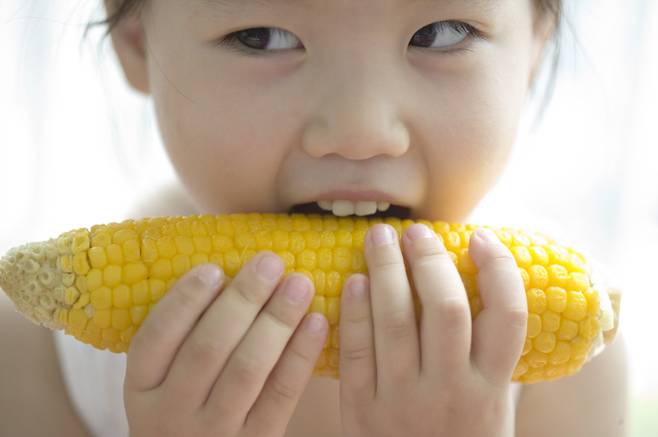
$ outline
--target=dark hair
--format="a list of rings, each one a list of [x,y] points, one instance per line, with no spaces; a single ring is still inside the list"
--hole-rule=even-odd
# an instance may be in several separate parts
[[[553,94],[560,58],[560,43],[562,30],[563,12],[563,0],[534,0],[536,3],[537,11],[541,14],[549,14],[553,17],[555,24],[555,28],[552,37],[554,41],[554,49],[550,74],[538,117],[540,120]],[[108,9],[108,15],[106,19],[88,24],[87,30],[92,27],[99,25],[107,27],[104,36],[108,36],[124,17],[139,13],[147,0],[111,0]]]

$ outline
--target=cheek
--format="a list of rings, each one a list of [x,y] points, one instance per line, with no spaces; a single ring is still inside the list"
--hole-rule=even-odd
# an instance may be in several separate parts
[[[452,77],[433,97],[433,102],[444,102],[436,105],[430,119],[426,119],[424,130],[432,137],[425,142],[428,146],[428,159],[432,163],[430,171],[432,193],[437,210],[431,213],[433,217],[448,217],[458,221],[474,207],[492,186],[504,170],[517,135],[519,116],[523,106],[526,91],[522,77],[521,68],[501,62],[490,61]]]
[[[184,87],[175,87],[165,78],[152,82],[153,99],[163,142],[172,164],[181,181],[195,199],[195,203],[208,211],[235,210],[253,208],[247,201],[263,207],[274,197],[261,187],[274,187],[279,162],[283,159],[285,152],[280,145],[290,144],[283,136],[285,129],[281,126],[268,126],[271,118],[245,107],[245,102],[253,101],[247,96],[238,96],[234,90],[231,95],[224,95],[215,89],[214,94],[207,92],[212,87],[206,85],[206,95],[192,101],[179,91]],[[259,187],[258,194],[254,196],[254,187]],[[244,108],[240,112],[234,108]]]

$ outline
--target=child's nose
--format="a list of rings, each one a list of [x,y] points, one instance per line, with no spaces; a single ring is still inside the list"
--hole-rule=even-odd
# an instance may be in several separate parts
[[[338,154],[347,159],[362,160],[379,155],[387,155],[397,157],[405,154],[409,147],[410,139],[408,128],[400,115],[400,107],[394,101],[392,92],[383,88],[381,81],[379,86],[375,85],[377,81],[371,79],[370,84],[363,80],[356,83],[348,83],[341,81],[341,86],[336,86],[336,92],[320,103],[304,128],[302,141],[305,152],[317,158],[330,154]]]

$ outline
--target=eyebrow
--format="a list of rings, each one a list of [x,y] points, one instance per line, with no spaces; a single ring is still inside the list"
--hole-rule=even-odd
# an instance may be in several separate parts
[[[236,12],[246,6],[254,5],[267,6],[271,7],[275,4],[284,4],[288,5],[295,4],[299,4],[303,6],[307,6],[317,0],[195,0],[206,6],[228,14]],[[501,0],[415,0],[416,3],[455,5],[460,4],[465,6],[469,9],[479,9],[492,10],[501,3]],[[405,2],[410,0],[401,0]]]

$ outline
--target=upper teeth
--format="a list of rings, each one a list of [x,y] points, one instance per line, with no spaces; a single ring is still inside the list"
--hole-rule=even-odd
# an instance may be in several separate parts
[[[332,211],[333,214],[337,216],[346,216],[354,214],[359,216],[363,216],[376,213],[378,211],[385,211],[390,207],[390,203],[382,201],[359,201],[355,202],[347,200],[329,200],[327,201],[318,201],[317,203],[321,209],[328,211]]]

